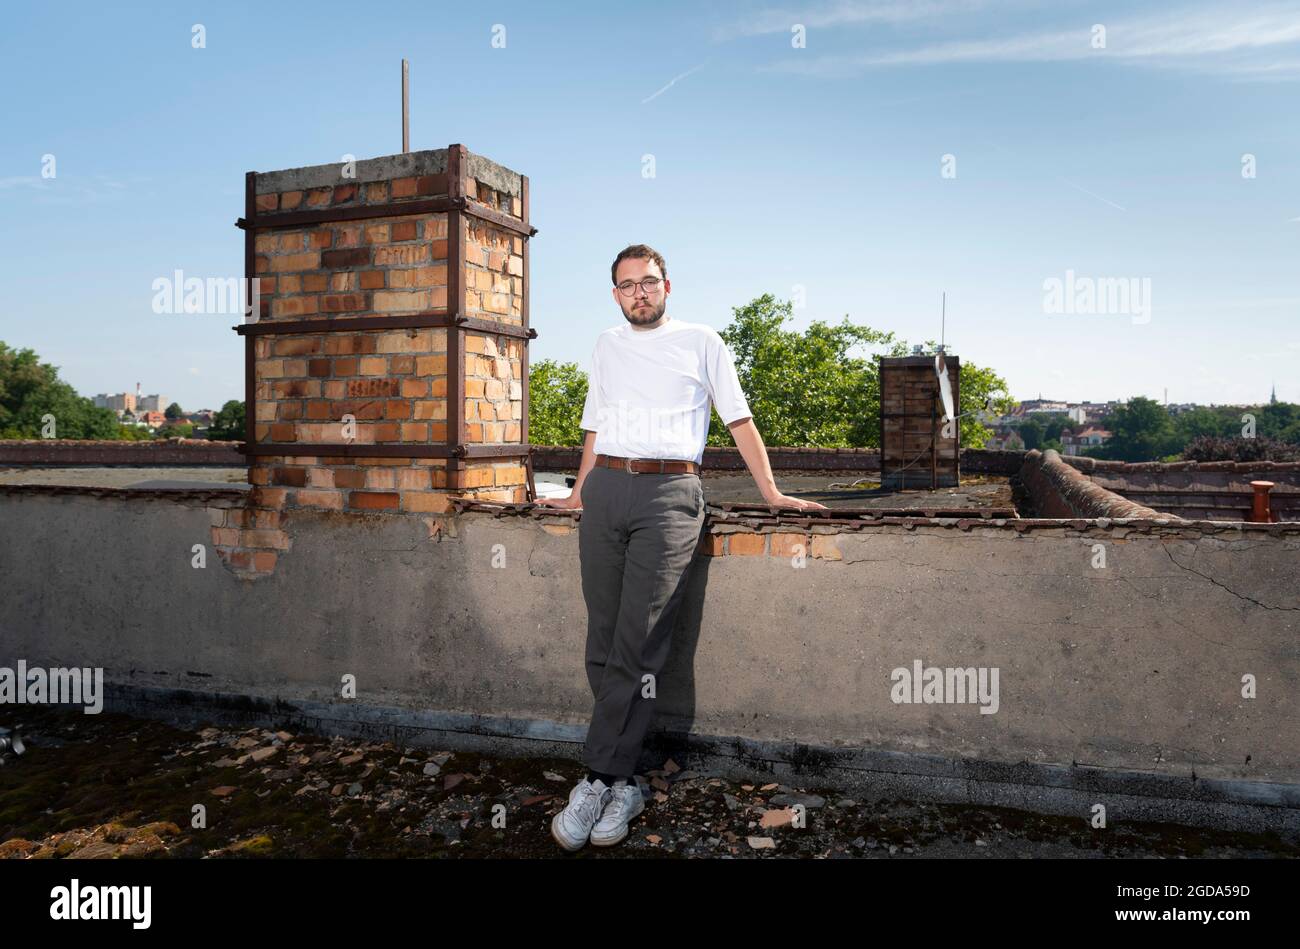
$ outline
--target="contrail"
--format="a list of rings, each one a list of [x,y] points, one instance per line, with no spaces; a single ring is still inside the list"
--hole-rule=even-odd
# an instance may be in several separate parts
[[[649,97],[642,100],[642,104],[647,103],[660,95],[668,89],[678,81],[704,67],[703,63],[675,77],[668,83]]]
[[[1109,205],[1122,211],[1127,211],[1125,208],[1106,198],[1088,190],[1063,177],[1057,176],[1059,180],[1076,189]]]

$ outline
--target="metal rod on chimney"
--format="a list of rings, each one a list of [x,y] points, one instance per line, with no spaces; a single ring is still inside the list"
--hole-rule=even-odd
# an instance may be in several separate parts
[[[402,153],[410,152],[409,125],[409,62],[403,57],[402,65]]]

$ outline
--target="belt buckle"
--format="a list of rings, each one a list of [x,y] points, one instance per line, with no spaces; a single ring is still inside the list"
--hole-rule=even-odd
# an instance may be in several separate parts
[[[633,460],[630,456],[624,459],[624,466],[626,471],[631,474],[637,474],[640,473],[632,467]]]

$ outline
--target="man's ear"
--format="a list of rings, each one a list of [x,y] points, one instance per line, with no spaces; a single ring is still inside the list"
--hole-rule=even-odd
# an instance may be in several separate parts
[[[671,282],[666,278],[664,278],[664,289],[665,295],[671,292]]]

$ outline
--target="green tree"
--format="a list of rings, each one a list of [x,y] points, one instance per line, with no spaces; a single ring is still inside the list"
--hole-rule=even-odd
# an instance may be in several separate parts
[[[1201,436],[1222,437],[1230,437],[1236,434],[1240,424],[1234,425],[1234,420],[1224,417],[1222,413],[1199,406],[1173,417],[1173,424],[1180,449],[1192,440]]]
[[[244,441],[245,436],[245,404],[239,400],[228,400],[214,416],[207,435],[208,440]]]
[[[734,310],[732,323],[719,332],[734,356],[738,376],[756,424],[769,446],[865,447],[879,445],[879,366],[870,353],[854,354],[859,348],[886,347],[885,355],[906,355],[907,345],[889,333],[851,324],[846,316],[837,326],[815,320],[804,333],[782,329],[782,324],[791,318],[792,304],[765,294]],[[732,445],[734,440],[715,412],[712,419],[707,445]]]
[[[1058,452],[1062,432],[1067,428],[1074,428],[1076,423],[1065,413],[1047,413],[1043,419],[1044,428],[1043,433],[1044,443],[1055,441],[1056,445],[1048,445],[1045,447],[1057,447]]]
[[[1261,437],[1286,441],[1291,440],[1284,437],[1284,433],[1294,430],[1300,420],[1300,407],[1293,403],[1279,402],[1265,405],[1254,411],[1257,419],[1257,436]]]
[[[164,415],[169,420],[174,420],[178,419],[184,414],[183,410],[179,404],[173,401],[165,410]]]
[[[804,333],[781,328],[792,315],[792,304],[766,294],[733,311],[733,322],[720,333],[735,357],[737,373],[764,442],[775,447],[879,447],[879,357],[907,356],[911,346],[891,333],[851,323],[847,315],[837,325],[814,320]],[[982,447],[993,432],[980,420],[983,411],[999,414],[1009,411],[1014,402],[1007,393],[1005,381],[992,371],[963,360],[959,373],[957,414],[960,440],[963,447]],[[715,412],[707,444],[732,445],[734,441]],[[933,350],[933,339],[924,344]]]
[[[735,357],[737,374],[759,430],[768,446],[877,447],[879,442],[879,355],[906,356],[910,346],[890,333],[850,323],[847,317],[837,325],[815,320],[803,333],[782,328],[791,317],[792,305],[767,294],[733,310],[733,322],[719,333]],[[583,437],[579,425],[587,391],[587,378],[576,364],[544,360],[530,366],[529,440],[535,444],[580,445]],[[1012,405],[1004,380],[988,369],[964,362],[960,369],[958,406],[960,437],[965,447],[981,447],[992,432],[981,423],[979,412],[1007,413]],[[730,433],[714,411],[706,444],[725,446],[735,444]]]
[[[153,435],[147,427],[130,425],[123,425],[119,424],[118,429],[117,438],[121,440],[134,441],[147,441],[152,439]]]
[[[1141,396],[1130,399],[1126,405],[1119,406],[1107,421],[1106,427],[1112,432],[1111,437],[1105,445],[1087,450],[1084,454],[1094,457],[1125,461],[1154,461],[1178,451],[1180,446],[1174,425],[1165,407],[1153,400]]]
[[[119,436],[116,415],[109,409],[95,407],[90,399],[81,396],[69,385],[58,378],[57,367],[40,361],[32,349],[15,350],[0,341],[0,438],[15,439],[42,438],[46,416],[53,416],[54,437],[68,439],[113,439]]]
[[[585,439],[579,424],[587,395],[588,383],[586,375],[576,363],[561,363],[549,359],[529,364],[529,440],[531,444],[548,445],[581,445]]]
[[[1027,450],[1041,449],[1045,439],[1045,427],[1041,420],[1032,415],[1027,417],[1016,426],[1016,430],[1023,441]]]

